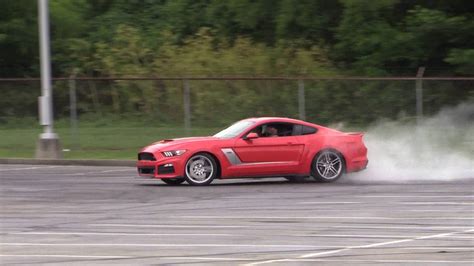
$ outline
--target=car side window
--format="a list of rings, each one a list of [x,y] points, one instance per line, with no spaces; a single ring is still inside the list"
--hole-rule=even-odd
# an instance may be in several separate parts
[[[299,125],[295,125],[294,128],[292,136],[298,136],[305,135],[314,134],[317,132],[317,128],[314,128],[309,126]]]
[[[302,135],[306,135],[313,134],[317,132],[317,129],[312,127],[306,126],[302,126]]]
[[[250,132],[252,132],[257,133],[259,137],[279,137],[292,136],[292,132],[294,131],[293,126],[293,124],[287,123],[269,123],[257,127]]]
[[[295,124],[293,128],[294,128],[293,131],[292,135],[294,136],[298,136],[302,135],[302,125]]]

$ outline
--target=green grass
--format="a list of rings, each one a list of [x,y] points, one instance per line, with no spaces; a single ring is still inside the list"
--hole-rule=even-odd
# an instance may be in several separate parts
[[[173,138],[189,136],[202,136],[211,135],[220,129],[214,128],[193,128],[188,136],[182,127],[113,127],[109,126],[93,127],[83,126],[78,129],[78,133],[76,139],[72,134],[70,128],[62,127],[54,129],[59,135],[63,149],[71,150],[62,152],[65,159],[129,159],[134,160],[139,149],[155,141],[166,138]],[[36,142],[42,130],[40,127],[33,129],[29,128],[0,128],[0,158],[33,158],[36,146]]]
[[[65,159],[126,159],[135,160],[137,152],[143,147],[153,142],[168,138],[176,138],[190,136],[205,136],[212,135],[225,127],[225,125],[219,128],[214,125],[206,127],[193,127],[188,135],[182,126],[166,124],[137,116],[110,115],[106,116],[90,115],[82,115],[76,137],[71,131],[68,117],[55,120],[55,131],[59,136],[64,151],[63,155]],[[38,125],[37,117],[6,117],[0,120],[0,158],[35,158],[36,143],[43,128]],[[359,131],[355,129],[346,129],[346,131]]]

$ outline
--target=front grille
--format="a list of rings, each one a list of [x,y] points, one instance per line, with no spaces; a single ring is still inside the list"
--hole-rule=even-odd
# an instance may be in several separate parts
[[[155,156],[151,153],[145,152],[143,152],[138,154],[138,160],[152,161],[156,161],[156,160]]]
[[[138,168],[139,173],[142,174],[154,174],[155,168],[153,167],[144,167],[142,168]]]

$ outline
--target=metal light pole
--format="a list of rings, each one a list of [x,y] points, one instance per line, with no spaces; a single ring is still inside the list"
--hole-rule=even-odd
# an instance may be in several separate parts
[[[298,109],[299,119],[302,120],[306,120],[306,116],[305,109],[306,109],[305,104],[305,92],[304,81],[300,79],[299,81],[298,79]]]
[[[53,130],[53,114],[51,76],[50,48],[49,19],[48,0],[38,0],[38,20],[39,26],[40,48],[41,78],[42,96],[39,97],[39,105],[40,125],[44,126],[44,132],[40,136],[37,143],[36,154],[36,158],[45,159],[57,159],[62,157],[62,151],[58,136]]]
[[[420,125],[422,121],[423,117],[423,80],[421,79],[423,76],[425,71],[425,67],[419,67],[417,72],[416,79],[417,77],[416,84],[416,117],[417,125]]]
[[[185,132],[186,136],[190,136],[191,124],[191,108],[190,95],[190,91],[189,80],[184,79],[186,80],[183,80],[184,86],[183,91],[183,95],[184,115],[184,124]]]

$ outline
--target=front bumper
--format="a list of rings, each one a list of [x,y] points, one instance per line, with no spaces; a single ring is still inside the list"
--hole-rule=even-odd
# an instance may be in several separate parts
[[[155,178],[159,179],[164,178],[173,178],[182,177],[184,174],[184,164],[182,158],[179,156],[175,157],[167,158],[162,158],[156,161],[142,160],[137,161],[137,171],[139,176],[142,177]]]

